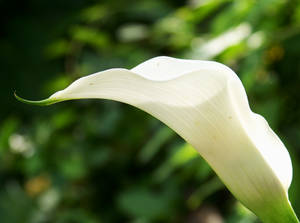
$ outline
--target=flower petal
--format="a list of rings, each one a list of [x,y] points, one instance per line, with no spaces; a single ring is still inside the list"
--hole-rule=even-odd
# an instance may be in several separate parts
[[[291,216],[284,213],[291,208],[287,196],[287,191],[292,179],[292,167],[289,155],[284,145],[268,125],[264,118],[254,113],[250,109],[244,88],[238,77],[230,68],[215,62],[177,59],[168,57],[156,57],[145,62],[130,70],[116,68],[90,75],[79,79],[65,89],[54,94],[49,98],[40,102],[42,104],[49,104],[72,99],[99,98],[120,101],[134,106],[149,113],[163,122],[174,130],[197,150],[212,167],[232,193],[246,206],[264,220],[275,222],[282,222]],[[280,219],[271,217],[275,213],[286,217]]]

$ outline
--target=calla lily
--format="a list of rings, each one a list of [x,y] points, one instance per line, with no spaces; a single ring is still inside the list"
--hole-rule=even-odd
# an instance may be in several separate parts
[[[149,113],[163,122],[171,128],[196,149],[203,158],[207,161],[234,196],[259,217],[263,222],[276,223],[299,222],[289,202],[287,192],[292,179],[292,167],[289,154],[282,142],[271,129],[263,117],[251,111],[245,90],[238,76],[229,68],[217,62],[179,59],[167,57],[157,57],[146,61],[130,70],[116,68],[97,73],[78,79],[67,88],[54,94],[47,99],[40,101],[29,101],[16,96],[22,102],[39,105],[47,105],[67,100],[91,98],[109,99],[129,104]]]

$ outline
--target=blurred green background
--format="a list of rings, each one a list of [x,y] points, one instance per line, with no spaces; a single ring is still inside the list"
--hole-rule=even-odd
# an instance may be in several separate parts
[[[229,66],[238,73],[247,91],[252,109],[266,118],[271,126],[284,142],[291,155],[294,168],[294,177],[290,192],[290,198],[296,212],[300,217],[300,13],[300,2],[296,0],[163,0],[101,0],[54,0],[50,1],[30,0],[26,1],[2,0],[0,4],[0,47],[1,79],[0,95],[1,101],[0,124],[0,223],[74,223],[123,222],[134,223],[165,222],[209,223],[236,222],[248,223],[259,222],[256,217],[240,205],[232,196],[200,156],[171,130],[149,115],[128,105],[105,100],[85,100],[63,103],[47,107],[34,107],[17,102],[12,95],[15,89],[20,96],[31,99],[42,99],[63,88],[79,77],[113,67],[131,68],[145,60],[158,55],[165,55],[182,58],[217,60]]]

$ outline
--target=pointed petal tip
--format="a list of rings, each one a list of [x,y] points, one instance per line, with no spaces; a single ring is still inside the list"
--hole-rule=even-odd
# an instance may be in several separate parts
[[[24,99],[20,97],[16,94],[16,91],[14,91],[14,95],[17,100],[23,103],[32,105],[43,106],[49,105],[59,102],[59,100],[51,99],[53,98],[48,98],[43,100],[35,101]]]

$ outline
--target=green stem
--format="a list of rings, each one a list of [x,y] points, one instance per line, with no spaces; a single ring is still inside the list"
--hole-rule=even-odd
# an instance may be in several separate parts
[[[58,100],[52,99],[50,98],[38,101],[35,101],[24,99],[20,97],[15,93],[17,92],[14,92],[14,94],[15,98],[21,102],[32,105],[44,106],[53,104],[61,101],[62,100]]]
[[[285,202],[284,206],[281,206],[281,208],[276,210],[275,208],[274,211],[263,216],[261,216],[261,218],[262,222],[267,223],[300,223],[290,203],[288,202],[289,201]]]

